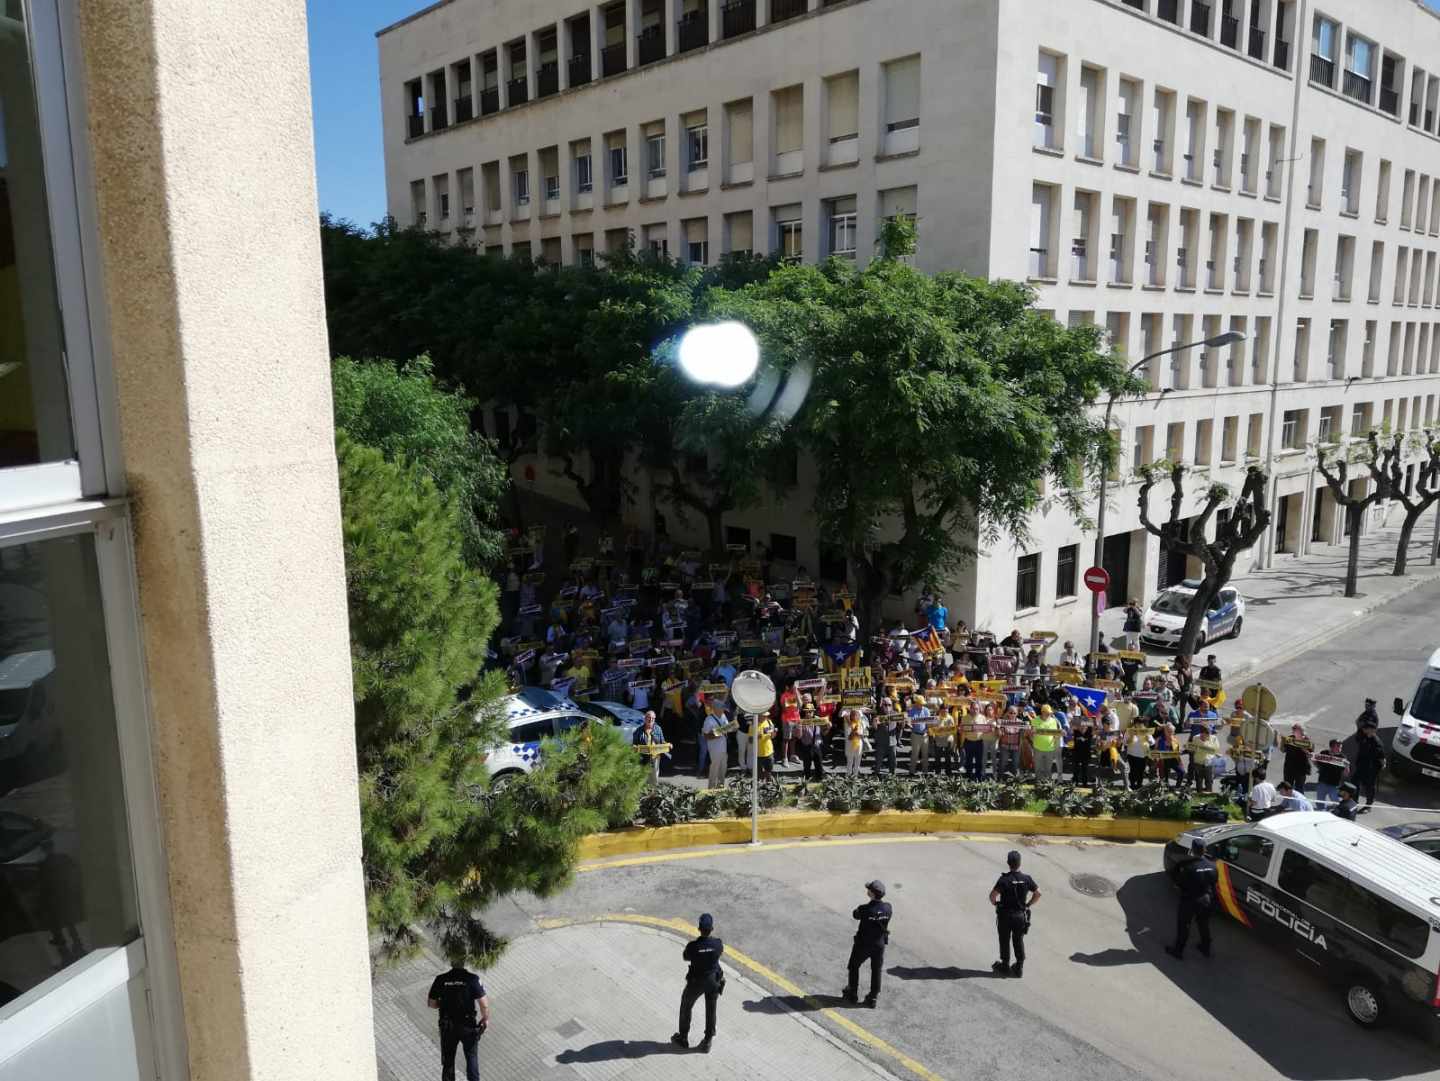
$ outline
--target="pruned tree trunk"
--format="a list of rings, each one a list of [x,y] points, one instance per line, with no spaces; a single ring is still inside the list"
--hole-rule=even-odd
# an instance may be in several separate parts
[[[1358,574],[1360,550],[1361,530],[1365,507],[1361,505],[1353,505],[1347,508],[1347,519],[1349,524],[1348,551],[1344,596],[1348,598],[1356,596],[1358,591]]]
[[[1408,509],[1401,525],[1396,553],[1393,564],[1392,575],[1397,576],[1403,576],[1407,573],[1408,555],[1408,548],[1411,541],[1414,529],[1427,506],[1422,504],[1412,509]]]
[[[1207,572],[1190,606],[1177,649],[1178,654],[1193,655],[1197,647],[1199,635],[1207,613],[1218,595],[1222,584],[1215,576]]]

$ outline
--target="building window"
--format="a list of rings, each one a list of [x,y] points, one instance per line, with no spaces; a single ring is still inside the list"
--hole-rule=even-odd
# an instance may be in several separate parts
[[[803,256],[803,225],[797,206],[776,212],[776,224],[778,237],[777,250],[782,259],[788,262],[799,262]]]
[[[591,158],[588,153],[576,158],[577,192],[582,193],[590,193],[593,189],[593,180]]]
[[[688,259],[690,263],[697,265],[708,265],[708,241],[689,241],[688,246]]]
[[[545,177],[545,198],[548,200],[558,200],[560,197],[560,179],[558,175],[554,175]]]
[[[663,133],[654,133],[646,136],[647,165],[648,177],[655,178],[664,177],[666,173],[665,162],[665,137]]]
[[[854,259],[857,252],[856,231],[857,226],[856,201],[855,197],[849,197],[829,201],[829,251],[831,255]]]
[[[628,168],[626,147],[622,145],[609,147],[610,172],[611,184],[617,186],[626,184],[628,180]]]
[[[1056,117],[1056,91],[1062,76],[1062,63],[1059,57],[1050,53],[1040,52],[1038,58],[1033,140],[1036,147],[1053,149],[1058,147]]]
[[[1292,410],[1284,412],[1282,421],[1281,444],[1284,449],[1299,449],[1302,444],[1303,436],[1301,429],[1300,422],[1302,411]]]
[[[705,168],[708,164],[708,125],[700,125],[687,128],[686,135],[688,164],[691,171]]]
[[[1036,553],[1020,557],[1017,563],[1015,606],[1017,611],[1035,608],[1038,604],[1038,590],[1040,555]]]
[[[797,538],[792,535],[772,533],[770,541],[770,555],[772,559],[787,562],[795,562],[797,558]]]
[[[884,65],[884,84],[886,132],[890,133],[920,127],[920,58],[915,56],[890,62]]]
[[[822,542],[818,546],[818,572],[820,580],[845,583],[848,578],[848,563],[843,548]]]
[[[528,170],[517,170],[513,176],[515,203],[520,206],[528,205],[530,201]]]
[[[1057,560],[1056,595],[1057,600],[1076,596],[1078,555],[1079,545],[1074,544],[1059,548]]]

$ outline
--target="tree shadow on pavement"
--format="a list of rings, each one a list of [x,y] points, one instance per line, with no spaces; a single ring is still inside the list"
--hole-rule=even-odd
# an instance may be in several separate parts
[[[562,1064],[579,1064],[642,1058],[657,1055],[675,1055],[692,1053],[693,1049],[688,1050],[667,1042],[646,1041],[608,1040],[595,1043],[583,1048],[567,1050],[557,1055],[556,1062]]]
[[[988,969],[964,969],[953,966],[946,967],[920,966],[911,967],[903,966],[894,966],[886,970],[888,974],[903,980],[956,980],[977,978],[994,979],[1002,978],[995,972]]]
[[[1087,964],[1151,963],[1228,1031],[1262,1057],[1280,1074],[1295,1081],[1333,1081],[1363,1077],[1376,1081],[1430,1073],[1435,1067],[1434,1052],[1415,1034],[1398,1025],[1381,1033],[1359,1032],[1345,1014],[1337,991],[1295,954],[1264,941],[1217,912],[1212,921],[1216,955],[1208,960],[1192,953],[1182,963],[1162,952],[1174,926],[1176,895],[1167,875],[1161,871],[1129,878],[1116,893],[1134,950],[1107,950],[1095,955],[1073,955],[1071,960]],[[1117,960],[1095,961],[1113,954]]]
[[[854,1008],[854,1004],[848,1002],[839,995],[815,995],[805,996],[772,994],[759,999],[744,1000],[741,1008],[750,1013],[778,1014],[800,1012],[815,1012],[826,1009]]]

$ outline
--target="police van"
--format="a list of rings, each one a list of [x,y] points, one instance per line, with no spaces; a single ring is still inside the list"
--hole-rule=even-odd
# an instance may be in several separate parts
[[[1416,692],[1408,705],[1400,698],[1394,699],[1394,712],[1401,718],[1391,747],[1390,764],[1392,770],[1407,775],[1417,774],[1434,779],[1440,779],[1440,648],[1429,659]]]
[[[1216,907],[1256,934],[1310,962],[1336,983],[1349,1017],[1367,1029],[1409,1015],[1433,1031],[1440,1011],[1440,861],[1355,823],[1324,812],[1286,812],[1251,823],[1199,828],[1185,832],[1165,847],[1165,867],[1173,877],[1195,838],[1202,839],[1219,872]]]

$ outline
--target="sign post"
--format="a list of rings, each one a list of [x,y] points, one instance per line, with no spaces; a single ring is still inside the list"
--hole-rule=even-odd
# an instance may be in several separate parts
[[[759,670],[749,669],[737,674],[731,684],[730,694],[738,709],[744,710],[751,718],[749,737],[751,744],[752,778],[751,793],[752,845],[758,845],[758,732],[761,718],[771,709],[776,699],[776,689],[770,678]]]

